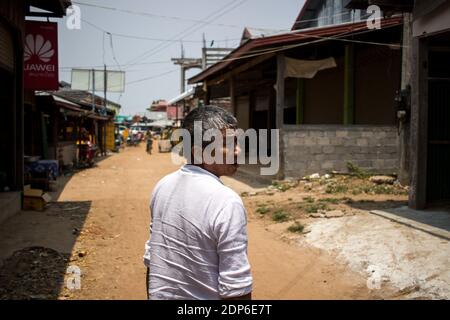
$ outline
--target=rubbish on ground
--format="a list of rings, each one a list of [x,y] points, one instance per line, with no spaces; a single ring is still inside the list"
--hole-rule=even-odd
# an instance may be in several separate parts
[[[51,197],[48,193],[44,193],[42,189],[32,189],[30,185],[28,185],[24,187],[23,196],[23,207],[22,205],[23,210],[43,211],[48,203],[51,201]]]
[[[373,183],[381,185],[382,184],[386,184],[393,185],[396,180],[396,178],[389,176],[373,176],[369,178],[369,181],[373,182]]]

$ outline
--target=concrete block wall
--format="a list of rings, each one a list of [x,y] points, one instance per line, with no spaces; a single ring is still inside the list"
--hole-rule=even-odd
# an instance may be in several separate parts
[[[302,177],[309,174],[316,173],[324,174],[334,170],[347,172],[348,161],[365,170],[378,173],[392,174],[398,172],[398,139],[397,128],[392,126],[344,126],[322,125],[303,125],[301,126],[286,126],[281,133],[284,145],[284,177]]]

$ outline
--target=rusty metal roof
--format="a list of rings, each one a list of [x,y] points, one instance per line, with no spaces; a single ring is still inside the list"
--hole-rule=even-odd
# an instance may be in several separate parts
[[[302,43],[308,40],[318,39],[318,37],[328,37],[339,35],[341,37],[352,35],[353,33],[365,30],[368,30],[366,21],[354,23],[348,23],[324,27],[307,29],[276,35],[260,38],[250,39],[234,50],[220,62],[213,65],[188,80],[189,85],[201,82],[221,71],[227,71],[231,69],[240,61],[244,59],[247,60],[253,56],[252,51],[263,49],[271,48],[275,49],[289,44]],[[400,16],[380,20],[381,22],[381,29],[402,24],[404,19]]]

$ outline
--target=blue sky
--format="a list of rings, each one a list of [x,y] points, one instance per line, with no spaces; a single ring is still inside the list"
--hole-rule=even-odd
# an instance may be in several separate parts
[[[200,58],[202,43],[202,34],[205,34],[208,47],[214,39],[213,47],[229,45],[234,48],[239,42],[244,26],[274,30],[286,30],[290,29],[304,1],[298,0],[195,0],[188,1],[176,0],[157,1],[149,0],[73,0],[81,9],[81,30],[69,30],[66,26],[66,18],[59,20],[59,50],[60,80],[70,82],[70,67],[85,67],[100,66],[106,63],[109,69],[121,69],[126,71],[126,90],[122,95],[109,93],[108,98],[122,104],[122,114],[129,115],[144,111],[154,99],[171,99],[180,93],[180,75],[179,68],[170,62],[171,58],[180,56],[182,38],[186,57]],[[114,10],[79,4],[81,3],[120,9]],[[110,36],[104,34],[103,30],[113,33],[111,46]],[[199,70],[190,70],[188,77],[193,76]],[[141,39],[123,37],[115,34],[133,36]]]

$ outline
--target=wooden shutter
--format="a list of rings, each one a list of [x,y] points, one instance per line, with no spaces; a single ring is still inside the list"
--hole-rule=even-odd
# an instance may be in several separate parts
[[[1,38],[0,45],[0,67],[5,68],[6,68],[10,71],[14,71],[14,54],[13,39],[11,33],[4,25],[0,23],[0,40]]]

